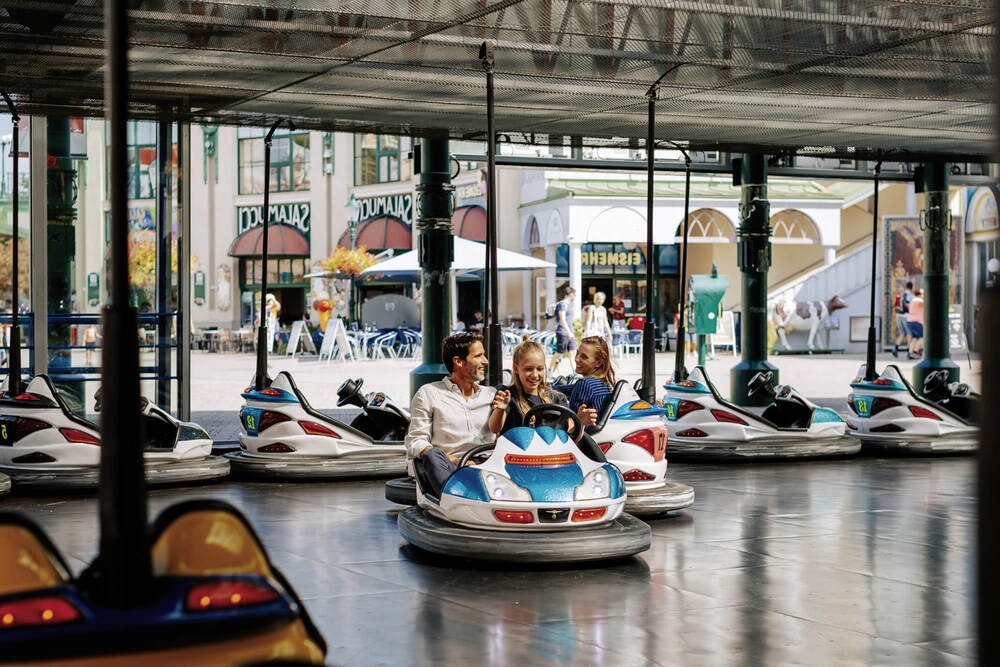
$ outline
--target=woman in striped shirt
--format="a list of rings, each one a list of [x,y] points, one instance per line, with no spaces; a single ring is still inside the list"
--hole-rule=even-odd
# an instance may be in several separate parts
[[[615,382],[615,377],[610,358],[610,353],[606,340],[598,336],[589,336],[582,339],[575,360],[576,372],[583,377],[572,385],[568,396],[570,409],[577,413],[585,427],[595,424],[600,413],[611,395]]]

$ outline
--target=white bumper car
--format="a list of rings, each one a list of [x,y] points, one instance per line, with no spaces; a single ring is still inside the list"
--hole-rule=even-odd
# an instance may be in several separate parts
[[[0,472],[9,476],[15,486],[57,490],[86,489],[96,488],[100,455],[100,426],[74,414],[45,374],[33,377],[23,393],[14,396],[4,393],[0,399]],[[211,456],[212,440],[204,430],[196,424],[179,421],[144,398],[140,402],[145,439],[143,446],[147,483],[153,485],[177,484],[206,481],[226,476],[229,472],[229,464],[224,458]]]
[[[496,443],[471,450],[438,493],[430,487],[420,459],[414,461],[419,506],[406,509],[398,516],[399,531],[409,543],[426,551],[460,558],[525,563],[566,563],[628,557],[650,548],[650,528],[643,522],[623,512],[626,498],[624,480],[615,466],[588,457],[562,428],[543,426],[536,428],[520,427],[503,434]],[[540,406],[526,414],[526,420],[543,409],[547,421],[551,421],[552,406]],[[568,409],[555,407],[563,421],[579,420]],[[464,465],[474,457],[491,450],[487,459],[480,464]]]
[[[918,394],[895,365],[888,365],[880,376],[872,381],[865,381],[866,368],[863,364],[851,385],[852,391],[847,400],[853,414],[847,421],[848,432],[858,438],[866,450],[902,453],[927,454],[944,454],[967,453],[977,450],[979,443],[978,417],[980,398],[967,384],[947,383],[948,371],[937,371],[928,375],[925,381],[923,396]]]
[[[234,473],[265,479],[328,479],[374,477],[403,474],[406,468],[405,446],[400,442],[379,442],[359,429],[324,414],[311,407],[289,373],[282,371],[265,387],[258,391],[249,386],[242,394],[245,404],[239,415],[243,431],[240,435],[241,451],[227,455]]]
[[[851,455],[860,451],[860,442],[846,434],[846,423],[835,411],[817,406],[788,385],[772,386],[772,372],[757,373],[749,383],[750,395],[764,390],[771,398],[771,402],[760,415],[725,401],[708,378],[703,367],[697,366],[686,379],[665,383],[666,395],[663,401],[669,428],[669,449],[673,459],[739,460],[824,457]]]

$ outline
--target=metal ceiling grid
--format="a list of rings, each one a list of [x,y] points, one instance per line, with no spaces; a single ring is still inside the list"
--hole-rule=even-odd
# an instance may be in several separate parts
[[[824,146],[827,153],[854,156],[892,149],[970,160],[988,158],[992,137],[993,85],[990,71],[995,20],[990,0],[800,0],[621,0],[340,0],[336,2],[295,2],[291,0],[141,0],[130,13],[133,112],[151,115],[159,105],[184,105],[198,122],[260,123],[279,115],[293,116],[301,127],[469,137],[481,133],[485,124],[485,81],[475,54],[484,38],[496,43],[497,130],[512,136],[572,136],[587,144],[629,143],[645,138],[647,88],[665,71],[657,106],[658,135],[708,150],[793,150]],[[0,86],[16,95],[26,113],[102,113],[103,17],[101,0],[0,0],[0,35],[9,56],[0,66]]]

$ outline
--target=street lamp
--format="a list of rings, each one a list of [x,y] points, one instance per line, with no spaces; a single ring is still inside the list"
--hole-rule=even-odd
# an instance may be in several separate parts
[[[352,192],[348,201],[345,205],[350,211],[348,218],[348,227],[351,251],[355,250],[355,245],[357,233],[356,229],[359,219],[361,206]],[[349,297],[349,312],[348,323],[356,320],[355,285],[355,278],[352,273],[350,276]]]

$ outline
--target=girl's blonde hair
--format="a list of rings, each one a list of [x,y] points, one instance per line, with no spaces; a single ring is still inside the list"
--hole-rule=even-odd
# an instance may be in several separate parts
[[[512,364],[514,365],[510,389],[513,397],[524,414],[532,407],[528,400],[527,395],[520,383],[520,379],[517,369],[520,360],[527,354],[535,352],[541,355],[543,366],[545,366],[545,356],[543,347],[537,342],[528,340],[526,334],[523,340],[514,348]],[[538,388],[538,394],[543,403],[552,403],[552,392],[544,376]]]
[[[613,387],[616,381],[614,371],[611,364],[610,353],[607,342],[603,337],[597,336],[586,336],[581,341],[581,345],[586,344],[592,345],[596,351],[595,357],[599,365],[595,370],[592,376],[599,379]]]

